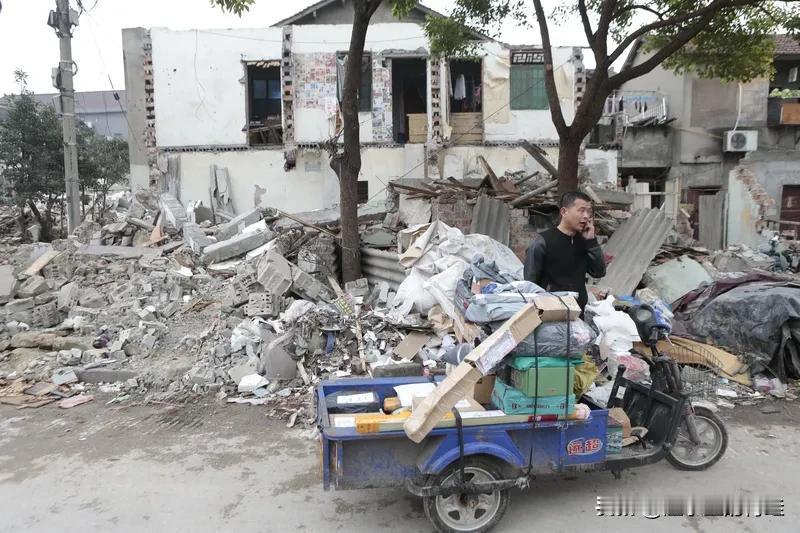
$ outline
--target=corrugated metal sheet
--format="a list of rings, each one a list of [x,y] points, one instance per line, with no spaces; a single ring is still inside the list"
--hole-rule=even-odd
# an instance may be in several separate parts
[[[482,195],[478,199],[473,211],[473,216],[470,228],[470,233],[477,233],[486,235],[506,245],[509,245],[510,217],[510,209],[508,204],[498,199],[491,198]]]
[[[390,287],[396,290],[401,282],[405,280],[406,276],[405,271],[398,261],[398,254],[370,248],[361,248],[361,259],[362,273],[372,284],[378,284],[384,281],[388,283]]]
[[[614,295],[619,296],[632,294],[639,283],[647,268],[666,238],[671,224],[665,213],[657,209],[642,209],[637,212],[616,230],[602,251],[613,258],[607,269],[607,274],[603,279],[595,281],[595,285],[610,289]]]

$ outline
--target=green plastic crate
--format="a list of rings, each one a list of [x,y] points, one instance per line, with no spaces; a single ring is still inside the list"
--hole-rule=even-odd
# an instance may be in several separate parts
[[[583,361],[579,359],[572,359],[545,357],[515,357],[507,363],[509,375],[508,380],[512,386],[520,390],[529,396],[545,397],[550,396],[563,396],[568,393],[572,395],[575,378],[575,366]]]
[[[567,401],[566,412],[572,414],[575,410],[575,398],[574,394],[555,396],[533,398],[528,396],[521,391],[505,383],[500,379],[496,379],[492,397],[492,403],[506,414],[551,415],[557,415],[562,418],[565,413],[565,400]]]

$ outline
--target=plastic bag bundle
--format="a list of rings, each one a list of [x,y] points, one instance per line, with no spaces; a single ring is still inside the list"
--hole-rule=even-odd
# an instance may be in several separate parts
[[[593,329],[580,319],[569,322],[544,322],[539,325],[536,330],[520,342],[511,352],[512,356],[563,357],[578,358],[583,356],[597,337]],[[501,326],[503,322],[491,324],[492,329],[496,329]]]

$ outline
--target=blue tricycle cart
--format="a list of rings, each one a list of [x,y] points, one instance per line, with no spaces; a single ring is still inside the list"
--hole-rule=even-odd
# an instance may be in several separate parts
[[[465,427],[456,416],[456,427],[434,428],[419,445],[411,441],[402,430],[359,434],[355,427],[334,427],[325,404],[327,395],[349,391],[374,391],[380,399],[396,396],[394,386],[428,381],[427,377],[335,380],[320,383],[317,389],[318,422],[322,437],[323,488],[350,489],[402,486],[423,499],[426,515],[439,532],[485,532],[499,522],[508,507],[510,488],[527,488],[535,475],[581,471],[609,470],[618,479],[623,469],[651,464],[666,458],[676,467],[689,470],[704,470],[720,459],[727,445],[727,434],[723,424],[710,410],[700,407],[693,408],[686,393],[682,391],[679,366],[654,348],[659,336],[653,335],[651,345],[653,355],[644,359],[651,365],[652,384],[643,384],[625,379],[625,367],[620,365],[607,407],[622,407],[633,425],[648,428],[644,438],[614,454],[607,453],[607,409],[594,405],[587,420],[535,421]],[[622,386],[625,392],[621,400],[616,393]]]

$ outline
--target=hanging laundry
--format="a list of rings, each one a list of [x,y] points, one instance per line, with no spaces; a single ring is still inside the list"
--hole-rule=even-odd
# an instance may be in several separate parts
[[[454,91],[454,96],[453,96],[455,100],[464,100],[466,97],[466,86],[465,77],[463,74],[459,74],[456,80]]]

